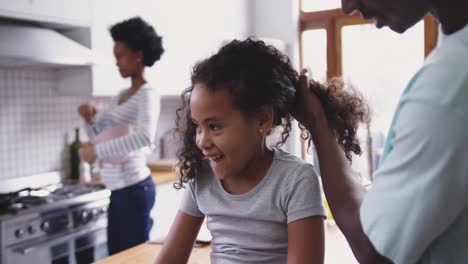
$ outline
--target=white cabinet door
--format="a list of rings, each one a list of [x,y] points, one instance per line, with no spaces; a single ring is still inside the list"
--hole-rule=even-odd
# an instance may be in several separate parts
[[[31,13],[37,16],[44,17],[53,21],[62,22],[80,25],[90,25],[92,18],[92,0],[28,0],[32,2],[31,9]]]
[[[31,12],[31,1],[33,0],[0,0],[0,13],[5,16],[19,17],[26,16]]]
[[[49,22],[63,24],[82,26],[89,26],[92,20],[93,2],[95,0],[0,0],[0,16],[10,18],[43,22]]]

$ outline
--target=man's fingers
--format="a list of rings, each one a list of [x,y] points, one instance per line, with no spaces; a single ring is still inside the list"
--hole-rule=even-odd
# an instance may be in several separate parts
[[[309,82],[309,78],[307,74],[307,69],[302,69],[300,73],[299,79],[300,85],[300,92],[307,90]]]

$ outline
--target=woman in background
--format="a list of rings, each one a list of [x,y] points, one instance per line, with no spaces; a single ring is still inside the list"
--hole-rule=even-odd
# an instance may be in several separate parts
[[[81,156],[84,161],[92,163],[96,160],[101,160],[103,164],[101,171],[105,185],[111,190],[110,203],[108,213],[108,247],[110,255],[147,241],[152,224],[150,212],[155,202],[155,186],[146,163],[145,153],[154,140],[157,122],[160,110],[160,99],[156,90],[148,84],[144,77],[145,66],[150,67],[163,55],[162,39],[148,23],[137,16],[114,25],[109,29],[114,41],[114,53],[119,71],[122,77],[131,79],[131,87],[119,93],[114,100],[110,110],[96,118],[96,109],[93,105],[86,103],[79,106],[79,113],[86,123],[86,130],[92,143],[84,143],[81,150]],[[114,132],[120,136],[105,140],[98,140],[102,131],[111,136]]]

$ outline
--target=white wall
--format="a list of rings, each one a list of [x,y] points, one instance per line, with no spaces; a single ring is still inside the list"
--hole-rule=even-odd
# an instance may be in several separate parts
[[[250,35],[260,38],[270,38],[282,40],[286,43],[286,51],[296,69],[299,70],[300,65],[299,32],[299,11],[300,13],[299,1],[294,0],[290,1],[280,0],[255,0],[250,2],[249,13]],[[299,129],[297,129],[297,122],[293,126],[293,130],[285,147],[289,151],[298,155],[300,155]]]
[[[166,51],[161,60],[152,70],[153,74],[147,76],[164,87],[160,88],[167,93],[178,93],[190,84],[190,75],[191,69],[195,62],[200,60],[208,56],[217,51],[223,40],[244,37],[247,30],[246,0],[200,0],[196,1],[190,0],[184,0],[180,1],[154,1],[150,10],[145,14],[145,18],[152,23],[163,37],[163,43]]]
[[[253,36],[278,39],[285,41],[287,45],[287,52],[293,62],[294,66],[299,67],[299,1],[269,0],[256,0],[250,2],[249,14],[251,26],[250,29]]]
[[[225,39],[242,38],[248,34],[249,18],[247,14],[247,0],[181,0],[177,1],[157,0],[136,0],[132,1],[118,0],[97,0],[95,16],[97,24],[109,26],[126,18],[138,15],[153,25],[159,35],[163,35],[163,44],[165,51],[161,59],[153,67],[148,69],[146,73],[148,80],[155,83],[163,94],[178,94],[189,85],[191,69],[195,62],[204,58],[217,51]],[[112,60],[112,48],[113,44],[109,34],[99,31],[102,36],[94,46]]]

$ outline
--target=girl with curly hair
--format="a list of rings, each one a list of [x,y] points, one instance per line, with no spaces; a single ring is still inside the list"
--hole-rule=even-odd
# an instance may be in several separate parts
[[[111,190],[110,203],[108,213],[108,245],[109,253],[113,254],[149,240],[149,232],[152,226],[150,212],[155,202],[155,187],[149,169],[146,165],[146,152],[154,140],[160,108],[160,98],[156,89],[148,84],[144,76],[145,67],[151,67],[159,60],[164,51],[161,38],[150,24],[139,17],[134,17],[111,26],[110,32],[114,42],[114,53],[118,69],[122,78],[130,78],[132,86],[120,92],[115,98],[110,109],[101,115],[96,116],[96,109],[92,104],[86,103],[79,106],[79,113],[85,122],[86,130],[91,142],[83,145],[81,151],[82,160],[92,163],[97,159],[103,162],[101,172],[105,186]]]
[[[211,263],[324,263],[324,211],[319,180],[313,166],[278,148],[289,136],[297,99],[296,91],[300,85],[299,76],[290,63],[289,58],[272,46],[268,46],[264,42],[248,39],[244,41],[235,40],[221,48],[216,54],[200,62],[194,67],[191,79],[193,85],[182,93],[183,105],[178,111],[178,128],[182,135],[184,144],[179,153],[180,180],[175,184],[176,189],[186,187],[180,208],[156,263],[186,263],[205,216],[212,238]],[[354,107],[363,103],[355,96],[349,97],[338,83],[329,89],[317,83],[311,83],[310,88],[315,90],[328,108],[329,116],[342,144],[348,152],[359,152],[359,146],[355,134],[360,113]],[[277,146],[271,148],[266,145],[266,137],[278,126],[283,128],[281,139]]]

